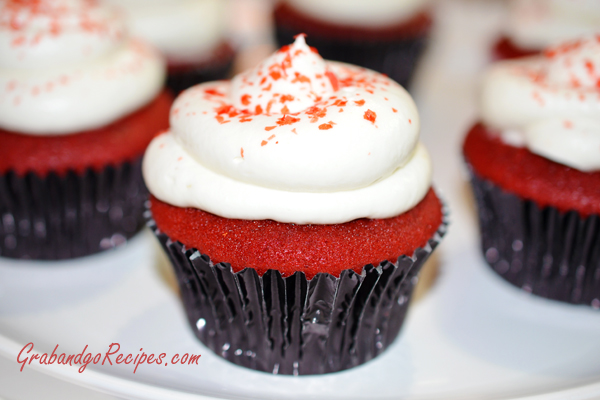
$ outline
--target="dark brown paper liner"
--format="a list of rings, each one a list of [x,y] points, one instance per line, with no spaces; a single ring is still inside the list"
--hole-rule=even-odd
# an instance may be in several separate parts
[[[302,271],[283,278],[278,270],[269,270],[261,277],[250,267],[234,274],[229,263],[213,264],[207,256],[194,249],[188,249],[158,230],[153,220],[148,224],[172,261],[180,287],[182,298],[189,322],[196,336],[216,354],[238,365],[275,374],[296,375],[320,374],[344,370],[364,363],[382,353],[395,339],[402,325],[413,289],[417,281],[416,276],[425,261],[440,241],[448,226],[445,220],[424,248],[417,248],[412,257],[402,256],[395,263],[383,262],[378,266],[366,265],[360,275],[351,270],[344,270],[338,279],[329,273],[320,273],[308,280]]]
[[[43,178],[32,172],[20,177],[12,171],[0,176],[0,256],[13,258],[51,260],[66,259],[88,255],[118,246],[139,231],[144,225],[144,203],[147,198],[147,190],[143,182],[141,171],[141,157],[133,162],[126,162],[116,166],[108,166],[99,171],[89,169],[79,174],[71,170],[64,176],[51,173]]]
[[[582,219],[575,210],[564,213],[553,207],[540,208],[534,201],[522,199],[516,195],[503,190],[490,181],[480,178],[471,170],[473,188],[478,207],[482,249],[487,262],[497,274],[512,284],[536,295],[551,299],[574,304],[584,304],[600,309],[600,216],[594,215]]]
[[[354,41],[310,35],[309,39],[310,45],[316,48],[324,59],[339,61],[360,66],[374,70],[387,75],[407,89],[409,85],[421,54],[424,52],[428,39],[428,35],[421,35],[417,37],[384,41],[367,40],[363,41]],[[302,32],[284,25],[276,24],[276,39],[280,47],[294,42],[294,36]]]

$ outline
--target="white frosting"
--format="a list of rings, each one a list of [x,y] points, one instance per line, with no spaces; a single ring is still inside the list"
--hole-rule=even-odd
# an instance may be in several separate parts
[[[325,62],[309,49],[300,35],[295,44],[275,54],[252,71],[228,81],[211,82],[193,87],[178,97],[171,111],[171,130],[155,139],[146,152],[143,166],[144,178],[151,193],[159,199],[175,206],[197,208],[228,218],[253,219],[273,219],[281,222],[329,224],[346,222],[358,218],[385,218],[395,216],[412,208],[426,195],[431,183],[431,165],[426,150],[418,142],[420,122],[416,107],[409,94],[391,79],[369,70],[339,63]],[[286,110],[281,114],[284,105],[298,111]]]
[[[600,1],[596,0],[512,0],[509,9],[509,18],[506,32],[513,42],[523,49],[539,50],[556,43],[594,33],[600,32]]]
[[[417,13],[421,11],[429,4],[429,0],[317,0],[284,0],[289,4],[302,13],[320,20],[342,25],[348,25],[374,28],[396,24],[402,21],[409,19]]]
[[[527,146],[531,151],[549,159],[583,171],[600,171],[600,97],[598,93],[598,85],[600,81],[600,37],[590,37],[546,50],[545,55],[514,61],[507,61],[499,63],[490,69],[484,80],[482,98],[482,117],[486,125],[501,131],[503,140],[510,144]]]
[[[0,128],[35,135],[67,134],[100,127],[110,123],[148,103],[160,91],[164,77],[164,64],[161,58],[155,51],[144,44],[127,38],[122,18],[112,8],[98,6],[95,2],[79,0],[42,0],[38,2],[19,2],[0,0]]]
[[[154,45],[166,56],[170,63],[192,63],[201,62],[211,57],[214,50],[225,41],[227,33],[227,26],[226,11],[227,1],[221,0],[104,0],[123,8],[129,17],[130,27],[133,35],[140,37]]]

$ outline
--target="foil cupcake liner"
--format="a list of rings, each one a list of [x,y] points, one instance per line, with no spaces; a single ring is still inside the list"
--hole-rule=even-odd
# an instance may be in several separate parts
[[[339,61],[360,66],[380,72],[393,79],[405,88],[409,86],[420,57],[426,47],[428,36],[424,35],[412,38],[382,41],[368,40],[362,41],[350,40],[344,41],[334,38],[328,38],[310,34],[310,45],[318,49],[320,55],[325,59]],[[276,37],[279,47],[294,42],[294,37],[301,32],[282,25],[276,24]]]
[[[533,201],[520,198],[516,195],[505,191],[488,180],[482,179],[471,170],[473,188],[478,208],[482,250],[488,264],[496,273],[510,283],[526,291],[542,297],[574,304],[583,304],[600,309],[600,216],[595,214],[583,219],[576,211],[562,212],[553,207],[540,207]]]
[[[0,257],[46,260],[66,259],[84,256],[112,248],[124,243],[144,226],[144,203],[147,198],[147,192],[141,173],[141,157],[135,161],[123,163],[117,166],[108,166],[98,171],[87,169],[84,173],[68,172],[65,176],[51,173],[43,178],[32,172],[22,177],[10,171],[0,176]]]
[[[320,273],[308,280],[302,271],[283,278],[278,270],[269,270],[261,277],[251,267],[235,273],[228,263],[213,264],[208,256],[171,239],[157,228],[153,220],[149,220],[149,226],[172,261],[180,287],[183,302],[191,328],[200,341],[218,355],[235,364],[268,373],[290,375],[310,375],[340,371],[365,363],[383,352],[394,340],[400,331],[417,278],[417,274],[446,231],[446,219],[424,248],[418,248],[411,257],[401,256],[395,264],[385,261],[378,266],[366,265],[360,274],[346,269],[337,277],[327,273]]]

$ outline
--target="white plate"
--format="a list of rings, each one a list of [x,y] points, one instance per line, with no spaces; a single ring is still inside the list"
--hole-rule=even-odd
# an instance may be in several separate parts
[[[527,296],[505,284],[485,268],[474,247],[470,245],[452,251],[447,245],[442,250],[442,274],[433,290],[412,309],[400,338],[380,357],[365,365],[346,372],[317,377],[284,377],[255,372],[232,365],[214,355],[194,338],[185,319],[165,263],[156,263],[154,239],[146,232],[124,250],[88,259],[85,265],[42,266],[4,261],[0,264],[0,354],[13,362],[16,370],[18,352],[30,341],[39,352],[51,352],[57,343],[61,353],[78,354],[87,344],[91,353],[106,352],[110,343],[119,342],[123,352],[137,354],[142,347],[146,353],[167,353],[167,360],[176,353],[202,354],[198,365],[141,365],[133,375],[133,366],[91,366],[81,374],[76,368],[32,364],[25,367],[121,397],[140,399],[236,398],[283,399],[307,398],[316,399],[483,399],[510,398],[568,390],[561,398],[578,399],[600,394],[600,315],[586,308],[564,305]]]
[[[349,371],[317,377],[274,376],[234,366],[216,356],[195,339],[184,316],[169,266],[148,231],[120,250],[83,259],[47,265],[40,263],[0,260],[0,355],[18,371],[17,354],[30,341],[38,352],[50,352],[58,344],[60,353],[77,354],[88,344],[88,352],[106,352],[111,343],[119,342],[124,353],[166,353],[169,365],[141,365],[134,375],[132,365],[92,366],[80,374],[75,367],[32,364],[24,367],[62,380],[123,398],[140,399],[372,399],[591,399],[600,397],[600,314],[586,307],[570,306],[529,296],[503,282],[486,268],[477,248],[475,215],[469,191],[461,173],[460,138],[476,116],[474,77],[486,61],[482,51],[489,45],[495,3],[462,1],[441,4],[437,37],[415,87],[422,117],[423,136],[435,162],[436,180],[453,212],[450,232],[437,252],[441,273],[434,287],[423,300],[413,306],[398,340],[380,358]],[[170,365],[170,358],[176,353],[202,354],[197,366]]]

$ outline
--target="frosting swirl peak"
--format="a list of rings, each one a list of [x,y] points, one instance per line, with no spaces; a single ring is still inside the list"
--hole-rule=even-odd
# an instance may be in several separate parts
[[[395,216],[417,204],[430,187],[431,167],[427,153],[418,141],[420,125],[416,107],[409,94],[394,81],[376,72],[345,64],[325,61],[305,44],[304,36],[299,36],[294,44],[283,48],[256,68],[231,80],[201,84],[183,92],[176,100],[171,111],[171,131],[155,139],[148,149],[144,162],[144,175],[151,194],[175,206],[198,208],[228,218],[255,219],[272,219],[282,222],[307,223],[340,223],[363,217],[380,218]]]
[[[336,76],[328,68],[325,62],[318,54],[315,49],[307,46],[303,35],[299,35],[293,44],[285,46],[254,68],[235,77],[232,81],[230,95],[233,105],[238,109],[248,109],[259,113],[263,111],[269,114],[287,114],[300,112],[312,106],[326,96],[331,96],[339,87]]]

